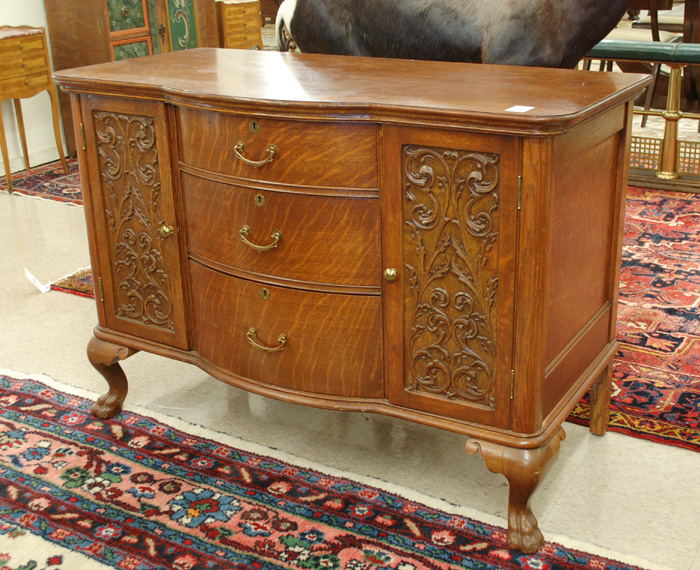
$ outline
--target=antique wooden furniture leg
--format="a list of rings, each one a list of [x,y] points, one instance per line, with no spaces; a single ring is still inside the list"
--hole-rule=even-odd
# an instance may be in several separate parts
[[[25,170],[30,171],[30,166],[26,136],[20,99],[13,99],[13,102],[15,111],[22,149],[25,162]]]
[[[503,474],[509,482],[508,527],[508,547],[528,553],[534,553],[543,545],[544,539],[530,505],[530,499],[540,481],[546,474],[550,465],[558,453],[561,441],[566,437],[563,428],[559,428],[552,438],[542,447],[531,449],[518,449],[471,437],[466,444],[467,452],[471,454],[480,453],[490,471]]]
[[[611,397],[612,381],[612,363],[610,363],[603,371],[599,377],[592,385],[590,389],[590,430],[593,434],[602,436],[606,434],[609,422],[609,413]]]
[[[56,145],[62,165],[65,173],[68,174],[68,168],[62,143],[61,138],[58,99],[55,87],[53,84],[50,89],[47,89],[51,103],[53,126]]]
[[[12,184],[12,179],[8,148],[5,135],[4,123],[0,107],[0,150],[2,154],[3,164],[8,187],[8,192],[11,193],[13,189]]]
[[[136,352],[135,350],[101,340],[93,336],[88,344],[87,352],[89,360],[95,368],[107,381],[109,385],[109,391],[98,399],[92,409],[92,415],[108,420],[121,412],[123,403],[126,397],[128,389],[128,381],[120,365],[119,361],[127,358]]]

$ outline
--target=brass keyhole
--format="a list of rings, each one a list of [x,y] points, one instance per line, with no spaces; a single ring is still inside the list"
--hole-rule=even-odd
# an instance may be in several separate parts
[[[251,133],[258,133],[260,130],[260,123],[256,120],[251,120],[249,124],[249,129]]]
[[[265,197],[261,194],[256,194],[254,198],[254,202],[256,206],[260,207],[264,206],[265,202]]]
[[[262,288],[260,291],[260,295],[262,299],[266,301],[270,299],[271,295],[269,290],[266,288]]]

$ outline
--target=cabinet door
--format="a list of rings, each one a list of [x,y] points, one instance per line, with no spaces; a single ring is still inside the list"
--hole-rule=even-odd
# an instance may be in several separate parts
[[[480,424],[508,427],[510,412],[518,185],[519,163],[518,140],[514,137],[475,135],[435,129],[388,127],[384,129],[382,204],[384,268],[396,268],[398,277],[386,273],[383,287],[386,353],[386,382],[388,397],[393,404]]]
[[[182,251],[176,216],[167,111],[162,103],[88,96],[82,96],[81,111],[85,134],[85,164],[82,171],[88,173],[84,188],[92,250],[93,268],[101,324],[108,328],[146,339],[187,349],[187,340],[183,286]]]

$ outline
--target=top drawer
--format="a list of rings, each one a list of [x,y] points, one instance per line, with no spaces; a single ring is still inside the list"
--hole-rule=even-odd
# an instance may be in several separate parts
[[[226,115],[219,113],[180,108],[180,133],[182,149],[181,158],[184,163],[209,171],[249,179],[296,185],[341,188],[378,189],[377,158],[377,126],[346,123],[322,123]],[[243,143],[243,148],[235,148],[239,142]]]
[[[46,60],[46,54],[44,46],[44,37],[42,33],[14,38],[11,38],[0,41],[0,79],[19,76],[37,72],[48,68],[48,64]]]

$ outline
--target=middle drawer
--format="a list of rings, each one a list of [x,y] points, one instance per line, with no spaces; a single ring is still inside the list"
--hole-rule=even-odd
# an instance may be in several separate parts
[[[287,280],[309,283],[366,287],[380,287],[379,201],[375,198],[344,198],[251,189],[203,179],[182,173],[186,213],[188,249],[194,254],[230,268]],[[269,249],[258,251],[255,247]]]
[[[304,392],[346,397],[383,398],[382,363],[382,325],[381,297],[373,295],[353,295],[312,292],[269,286],[223,274],[191,261],[190,270],[196,348],[203,358],[246,380]]]

